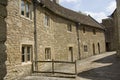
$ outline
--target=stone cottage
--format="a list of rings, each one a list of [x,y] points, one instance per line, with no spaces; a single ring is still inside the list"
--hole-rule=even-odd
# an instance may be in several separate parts
[[[32,67],[36,67],[36,65],[32,65],[33,61],[37,61],[42,60],[42,61],[47,60],[52,60],[52,59],[60,61],[73,61],[95,55],[105,52],[105,38],[104,29],[98,22],[94,20],[91,16],[82,14],[65,8],[58,4],[60,2],[57,0],[33,0],[35,1],[29,0],[8,0],[7,11],[8,15],[6,19],[7,31],[6,30],[7,36],[7,40],[5,44],[7,49],[6,48],[7,56],[6,66],[7,68],[7,76],[6,74],[5,80],[11,80],[20,79],[20,77],[28,75],[32,72]]]

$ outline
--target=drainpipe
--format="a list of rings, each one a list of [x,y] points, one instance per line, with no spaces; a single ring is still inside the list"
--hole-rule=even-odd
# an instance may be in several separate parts
[[[80,48],[80,39],[79,35],[80,37],[79,33],[79,29],[80,23],[77,23],[76,26],[77,35],[78,47],[78,51],[79,61],[81,59]]]
[[[37,46],[37,31],[36,18],[36,13],[37,1],[35,0],[33,0],[33,6],[34,18],[34,48],[35,60],[35,65],[34,64],[33,69],[34,67],[35,66],[35,71],[39,70],[38,69],[38,65],[36,61],[38,61],[38,57]]]

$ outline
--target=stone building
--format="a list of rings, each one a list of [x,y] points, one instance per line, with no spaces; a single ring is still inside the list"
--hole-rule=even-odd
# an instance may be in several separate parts
[[[111,17],[107,19],[103,19],[102,22],[102,23],[106,28],[106,34],[105,32],[106,36],[106,46],[108,51],[114,50],[117,51],[119,57],[120,50],[119,52],[120,48],[119,50],[120,46],[120,38],[119,40],[120,36],[120,30],[119,32],[120,28],[119,30],[120,26],[120,0],[116,0],[117,4],[117,8],[115,10],[110,16]]]
[[[106,51],[115,51],[116,49],[114,45],[114,38],[115,40],[114,31],[115,27],[113,23],[113,18],[111,18],[115,15],[113,14],[112,13],[111,17],[107,18],[102,20],[102,26],[103,24],[106,29],[105,32],[105,36],[106,40],[105,38],[106,44]]]
[[[117,2],[117,16],[116,14],[117,18],[116,17],[117,21],[117,35],[116,33],[117,37],[117,42],[116,40],[117,44],[116,43],[117,47],[117,51],[119,58],[120,56],[120,0],[116,0]]]
[[[104,28],[97,22],[91,17],[83,14],[72,11],[61,6],[54,0],[34,0],[39,2],[35,2],[35,7],[33,4],[31,0],[8,0],[7,10],[8,14],[7,19],[6,17],[7,29],[7,39],[6,43],[7,53],[7,59],[6,63],[7,69],[7,74],[5,78],[5,80],[10,80],[19,79],[24,76],[28,75],[33,72],[32,71],[32,67],[36,67],[36,65],[32,65],[33,61],[38,60],[53,60],[51,59],[62,61],[73,61],[95,55],[105,52],[105,41]]]

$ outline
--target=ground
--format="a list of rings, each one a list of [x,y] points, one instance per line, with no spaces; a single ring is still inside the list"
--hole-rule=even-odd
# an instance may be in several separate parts
[[[98,55],[90,57],[86,59],[77,61],[77,70],[78,74],[77,75],[73,77],[74,76],[67,76],[69,75],[63,76],[62,74],[62,76],[59,74],[54,74],[54,77],[41,76],[38,74],[33,74],[32,76],[28,76],[23,79],[26,80],[120,80],[120,69],[119,71],[120,65],[120,58],[117,58],[116,53],[117,52],[108,52]],[[60,70],[66,71],[68,70],[73,72],[74,68],[74,66],[63,65]]]

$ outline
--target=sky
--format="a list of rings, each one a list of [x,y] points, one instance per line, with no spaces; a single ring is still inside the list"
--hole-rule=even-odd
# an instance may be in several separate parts
[[[64,6],[65,7],[73,10],[79,12],[79,11],[87,15],[89,14],[91,16],[99,22],[101,23],[103,21],[101,20],[107,18],[107,16],[110,16],[114,11],[116,7],[116,1],[114,0],[58,0],[60,1],[60,5]]]

